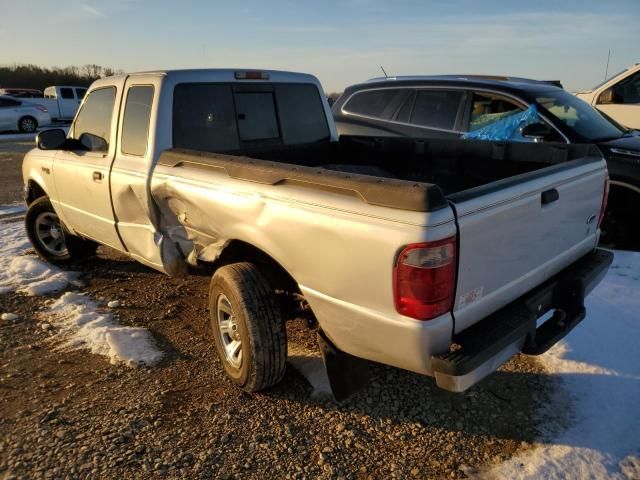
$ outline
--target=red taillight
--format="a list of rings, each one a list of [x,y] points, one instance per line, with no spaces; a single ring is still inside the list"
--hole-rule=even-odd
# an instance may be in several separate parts
[[[271,77],[268,72],[258,71],[236,71],[234,74],[236,79],[241,80],[267,80]]]
[[[402,314],[420,320],[430,320],[452,309],[456,270],[456,241],[455,236],[441,241],[412,244],[406,247],[399,255],[394,270],[394,295],[396,310]]]
[[[42,112],[47,113],[48,111],[49,110],[45,107],[41,105],[36,105],[36,108]]]
[[[608,197],[609,193],[610,185],[609,177],[607,176],[605,179],[605,184],[603,193],[602,204],[600,213],[598,221],[598,228],[600,228],[604,218],[608,202]]]

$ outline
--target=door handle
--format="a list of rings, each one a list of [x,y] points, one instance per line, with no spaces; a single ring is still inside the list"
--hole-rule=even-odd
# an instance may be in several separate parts
[[[554,202],[558,200],[559,199],[559,195],[558,191],[554,188],[549,190],[548,190],[541,193],[541,205],[546,205]]]
[[[94,181],[98,182],[102,181],[103,177],[103,175],[102,173],[98,171],[94,171],[92,176]]]

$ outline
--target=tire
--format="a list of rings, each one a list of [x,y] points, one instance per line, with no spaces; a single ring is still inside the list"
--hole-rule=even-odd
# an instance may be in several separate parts
[[[226,265],[219,268],[213,276],[210,284],[209,297],[210,320],[217,352],[226,374],[234,383],[247,392],[256,392],[277,384],[282,378],[286,369],[287,345],[285,324],[272,289],[266,279],[254,264],[245,262]]]
[[[48,196],[42,196],[30,204],[25,216],[25,226],[28,238],[38,255],[48,262],[55,264],[63,264],[86,259],[96,253],[97,243],[82,239],[69,233],[64,226],[53,208]]]
[[[19,119],[18,125],[19,131],[23,133],[31,133],[35,132],[38,126],[37,120],[30,116],[26,116]]]

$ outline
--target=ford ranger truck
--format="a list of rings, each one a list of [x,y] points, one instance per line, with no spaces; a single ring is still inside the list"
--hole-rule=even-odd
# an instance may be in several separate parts
[[[147,72],[99,79],[90,87],[67,135],[60,129],[41,132],[22,163],[27,205],[26,231],[37,253],[51,263],[89,261],[98,244],[109,246],[154,269],[173,276],[188,274],[191,267],[213,266],[209,292],[209,316],[215,347],[229,378],[250,393],[272,386],[283,378],[287,356],[285,319],[292,304],[301,305],[317,323],[320,345],[336,398],[346,396],[361,379],[361,366],[370,360],[435,377],[438,386],[451,391],[465,391],[517,353],[536,354],[544,352],[585,318],[584,298],[605,275],[613,254],[596,248],[608,189],[606,163],[594,146],[342,137],[338,140],[329,107],[318,79],[310,75],[275,71],[235,70],[188,70]]]

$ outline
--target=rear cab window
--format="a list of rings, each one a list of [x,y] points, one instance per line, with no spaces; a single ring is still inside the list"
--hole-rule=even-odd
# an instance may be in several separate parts
[[[296,145],[323,141],[331,137],[319,89],[313,84],[275,84],[262,83],[254,85],[245,83],[237,84],[213,83],[176,84],[173,100],[173,147],[213,152],[235,151],[254,146],[271,145]]]

